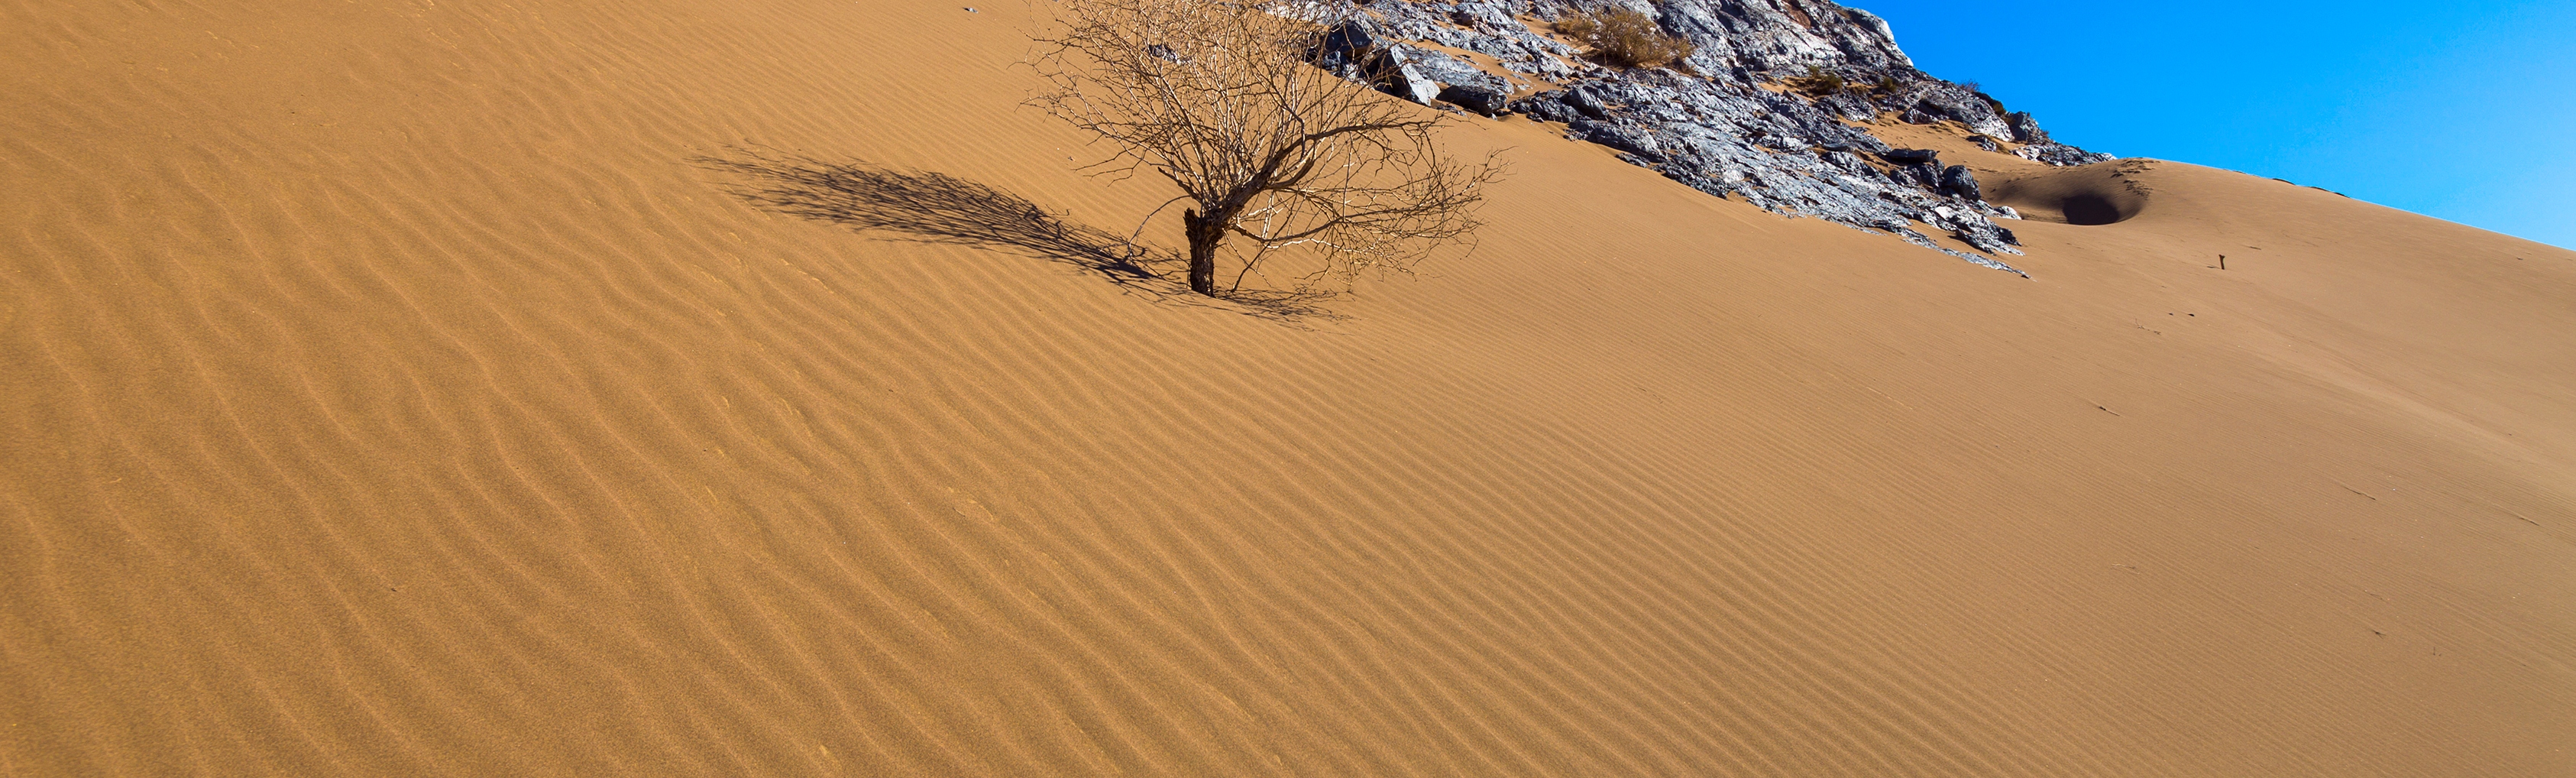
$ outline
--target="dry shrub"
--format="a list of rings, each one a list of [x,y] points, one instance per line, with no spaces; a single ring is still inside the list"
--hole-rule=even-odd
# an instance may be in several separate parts
[[[1594,50],[1596,56],[1615,64],[1627,67],[1660,67],[1686,59],[1696,48],[1687,41],[1664,31],[1656,20],[1642,13],[1622,8],[1611,8],[1600,11],[1571,13],[1556,23],[1557,30]]]
[[[1789,86],[1804,93],[1820,97],[1838,93],[1850,88],[1850,84],[1840,75],[1816,65],[1810,65],[1806,76],[1785,79]]]
[[[1455,160],[1436,142],[1444,114],[1414,108],[1309,64],[1309,54],[1324,45],[1328,28],[1270,13],[1264,5],[1227,0],[1070,0],[1059,3],[1055,28],[1040,34],[1034,68],[1052,86],[1030,102],[1107,143],[1116,155],[1090,169],[1110,176],[1149,171],[1177,185],[1181,192],[1164,205],[1192,201],[1182,213],[1190,289],[1204,295],[1235,294],[1271,253],[1291,249],[1310,263],[1296,291],[1318,291],[1317,283],[1346,283],[1364,271],[1406,271],[1444,245],[1471,245],[1485,188],[1501,174],[1494,155],[1477,162]],[[1219,293],[1215,274],[1220,249],[1232,237],[1243,257],[1232,288]]]

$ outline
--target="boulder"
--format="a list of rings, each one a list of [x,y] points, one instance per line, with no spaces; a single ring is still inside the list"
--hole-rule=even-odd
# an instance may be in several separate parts
[[[1971,201],[1983,201],[1980,188],[1971,171],[1965,165],[1952,165],[1943,170],[1939,177],[1939,185],[1942,190]]]
[[[1879,154],[1882,158],[1891,163],[1899,165],[1910,165],[1930,163],[1937,163],[1937,152],[1933,150],[1894,148]]]
[[[1438,94],[1438,99],[1457,105],[1462,108],[1488,117],[1510,111],[1506,95],[1487,87],[1481,86],[1453,84],[1442,89]]]
[[[1512,13],[1499,3],[1471,0],[1457,4],[1451,15],[1452,21],[1462,27],[1482,32],[1508,32],[1522,28],[1513,18]]]
[[[1997,113],[1996,104],[1983,94],[1945,83],[1937,82],[1925,88],[1921,97],[1917,99],[1914,108],[1936,120],[1950,120],[1959,122],[1975,132],[1994,135],[2008,134],[2010,129],[2006,121]]]
[[[1438,82],[1424,75],[1407,52],[1401,49],[1387,51],[1387,59],[1393,65],[1382,74],[1381,90],[1416,103],[1428,105],[1438,96],[1441,86]]]
[[[1369,20],[1364,17],[1341,21],[1327,30],[1314,51],[1309,52],[1309,59],[1319,67],[1354,80],[1375,69],[1388,43]]]
[[[1985,124],[1998,118],[1990,105],[1977,95],[1958,88],[1944,86],[1918,101],[1917,106],[1925,112],[1940,118],[1959,121],[1971,125]]]
[[[1437,97],[1441,85],[1425,75],[1415,62],[1421,56],[1416,49],[1393,41],[1366,18],[1354,18],[1338,22],[1328,29],[1308,57],[1317,66],[1350,80],[1367,80],[1382,92],[1427,105]]]
[[[1559,94],[1561,100],[1584,116],[1597,120],[1607,118],[1609,109],[1602,100],[1593,94],[1591,90],[1579,88],[1565,90]]]
[[[2040,128],[2029,112],[2014,112],[2007,117],[2006,122],[2010,130],[2011,137],[2015,142],[2024,143],[2046,142],[2048,137],[2045,131]]]

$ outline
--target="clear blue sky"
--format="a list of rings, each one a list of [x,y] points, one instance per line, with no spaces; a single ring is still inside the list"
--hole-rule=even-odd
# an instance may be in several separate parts
[[[1977,81],[2013,109],[2031,111],[2057,139],[2096,151],[2197,163],[2322,187],[2357,198],[2563,247],[2576,248],[2576,0],[2419,0],[2412,2],[2272,0],[1996,4],[1935,0],[1840,0],[1888,19],[1902,48],[1929,74],[1954,81]]]

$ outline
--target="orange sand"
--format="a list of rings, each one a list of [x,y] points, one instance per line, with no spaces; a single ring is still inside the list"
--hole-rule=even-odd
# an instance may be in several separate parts
[[[752,206],[740,174],[691,160],[753,149],[937,171],[1066,212],[1068,223],[1122,232],[1167,195],[1147,180],[1097,181],[1072,170],[1099,155],[1022,100],[1028,8],[905,2],[644,0],[0,0],[0,567],[0,775],[2281,776],[2576,776],[2576,254],[2244,175],[2155,161],[2056,172],[1969,148],[1949,130],[1889,126],[1978,166],[1998,197],[2045,216],[2073,192],[2137,197],[2135,218],[2103,226],[2021,222],[2031,281],[1813,219],[1789,220],[1693,192],[1522,120],[1462,124],[1459,148],[1517,147],[1478,253],[1374,284],[1297,323],[1168,299],[1020,249],[897,240]]]

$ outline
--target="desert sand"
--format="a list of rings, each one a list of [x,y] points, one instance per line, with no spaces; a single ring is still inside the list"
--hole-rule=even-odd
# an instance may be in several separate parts
[[[1169,193],[1076,171],[1104,154],[1024,100],[1030,6],[917,2],[642,0],[8,0],[0,3],[0,406],[0,775],[455,776],[2576,776],[2576,254],[2249,175],[2152,160],[2055,170],[1973,148],[1947,128],[1878,128],[1976,167],[1994,199],[2025,209],[2026,279],[1815,219],[1787,219],[1692,191],[1523,119],[1462,121],[1448,137],[1463,152],[1512,148],[1480,246],[1287,318],[1184,298],[999,238],[859,230],[754,202],[760,159],[937,173],[1057,212],[1067,226],[1124,233]],[[2074,200],[2113,202],[2113,224],[2066,224]]]

